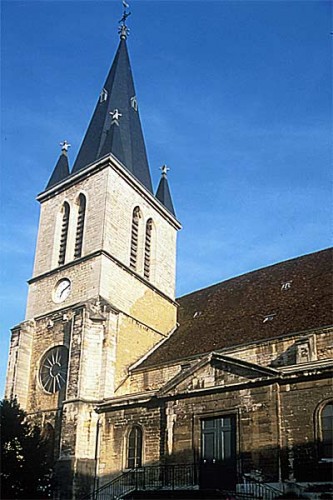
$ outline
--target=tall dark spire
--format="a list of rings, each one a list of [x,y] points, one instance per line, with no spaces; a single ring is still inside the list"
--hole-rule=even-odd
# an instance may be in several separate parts
[[[129,31],[125,23],[129,13],[125,11],[119,28],[120,42],[114,60],[99,98],[73,168],[74,173],[109,153],[113,153],[137,179],[147,188],[152,191],[151,179],[139,114],[137,101],[126,41]],[[113,119],[116,112],[116,120]],[[117,126],[117,130],[111,129]]]
[[[169,212],[175,216],[175,213],[172,200],[170,191],[167,178],[167,172],[169,169],[165,164],[162,168],[161,166],[162,174],[157,190],[155,197],[166,207]]]
[[[46,190],[64,179],[69,176],[69,164],[67,154],[68,149],[71,145],[65,140],[61,143],[62,151],[57,163],[50,178],[46,187]]]

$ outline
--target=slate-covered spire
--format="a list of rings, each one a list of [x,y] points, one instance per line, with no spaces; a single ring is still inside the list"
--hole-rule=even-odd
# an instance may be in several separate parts
[[[161,166],[162,174],[156,193],[156,197],[168,210],[171,213],[175,216],[175,213],[172,200],[170,191],[167,178],[167,172],[169,169],[165,164],[162,168]]]
[[[61,154],[51,176],[45,189],[52,187],[52,186],[68,177],[70,173],[69,168],[69,164],[67,154],[68,149],[71,145],[65,140],[61,143],[62,149]]]
[[[152,192],[151,179],[139,114],[137,100],[126,42],[128,29],[125,24],[126,18],[129,14],[125,13],[119,30],[120,36],[120,42],[114,60],[99,98],[73,168],[72,172],[76,172],[105,155],[109,153],[113,153],[140,182]],[[114,124],[114,115],[117,111],[117,125]],[[119,130],[112,130],[115,126]]]

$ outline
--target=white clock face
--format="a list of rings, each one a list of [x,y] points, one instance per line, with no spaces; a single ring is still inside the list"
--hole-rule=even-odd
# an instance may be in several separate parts
[[[71,282],[69,279],[65,278],[59,281],[56,286],[54,290],[53,297],[54,302],[59,303],[64,301],[67,299],[71,292]]]

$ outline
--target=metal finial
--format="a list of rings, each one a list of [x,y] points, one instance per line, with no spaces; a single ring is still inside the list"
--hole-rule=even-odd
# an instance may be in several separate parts
[[[128,27],[124,24],[118,28],[118,32],[120,35],[120,39],[125,40],[126,40],[128,36],[130,31]]]
[[[63,147],[61,148],[62,152],[67,152],[68,150],[71,146],[71,144],[69,144],[67,140],[65,140],[61,143],[59,144]]]
[[[162,165],[164,166],[160,167],[161,173],[162,171],[162,176],[167,177],[167,173],[170,169],[170,168],[166,166],[168,165]]]
[[[124,0],[122,1],[123,7],[123,15],[120,21],[119,20],[120,25],[118,29],[118,33],[120,34],[120,38],[126,40],[129,33],[129,30],[127,26],[126,27],[126,22],[127,18],[132,14],[126,10],[129,8],[129,4],[127,4]]]

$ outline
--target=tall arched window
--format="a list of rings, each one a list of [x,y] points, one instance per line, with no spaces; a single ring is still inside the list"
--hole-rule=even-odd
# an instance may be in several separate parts
[[[321,458],[326,459],[333,459],[333,403],[331,402],[324,406],[321,412],[320,418],[321,436]]]
[[[131,468],[141,467],[142,463],[142,429],[138,426],[134,426],[131,430],[128,438],[127,461],[127,468],[133,469]]]
[[[139,223],[141,215],[139,207],[135,207],[133,211],[132,222],[131,235],[130,258],[130,267],[135,270],[137,269],[138,250],[139,236]]]
[[[41,431],[41,438],[44,443],[46,454],[46,458],[51,468],[54,462],[55,444],[55,434],[54,427],[48,422],[46,423],[45,423]]]
[[[64,202],[62,209],[62,215],[63,213],[62,221],[60,239],[60,244],[58,261],[58,265],[63,265],[65,262],[66,252],[68,233],[69,221],[70,211],[70,207],[68,203]]]
[[[144,259],[144,277],[149,280],[150,276],[151,262],[151,246],[152,242],[151,241],[152,235],[153,223],[152,219],[149,219],[146,224],[145,242]]]
[[[79,205],[77,223],[76,232],[75,245],[74,254],[74,258],[78,258],[82,256],[83,237],[85,220],[86,202],[86,197],[81,193],[79,196],[79,201],[78,199]]]

